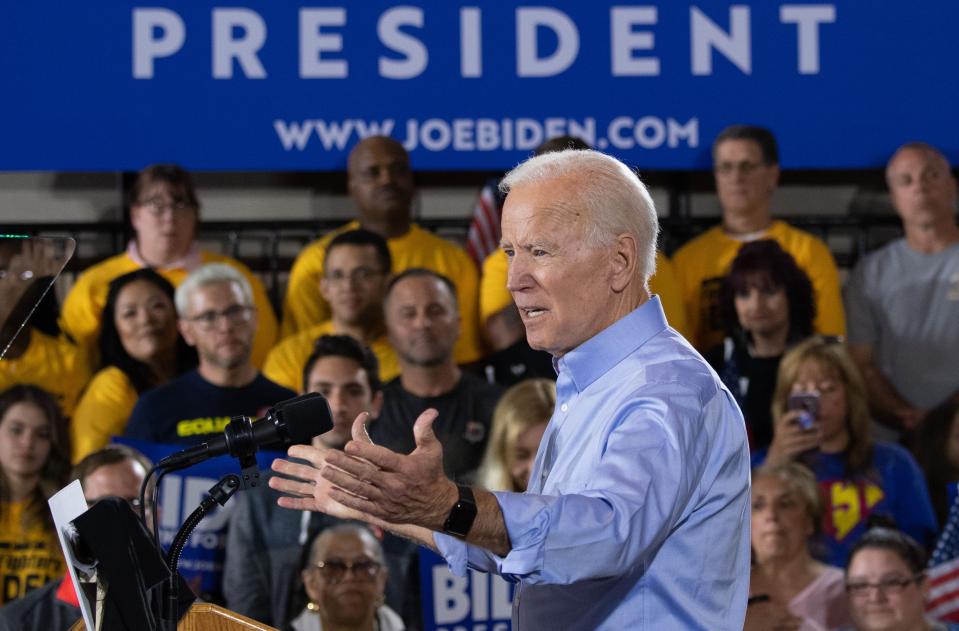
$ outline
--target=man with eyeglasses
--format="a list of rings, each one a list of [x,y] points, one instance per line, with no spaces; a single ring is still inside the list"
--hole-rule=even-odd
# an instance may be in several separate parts
[[[399,374],[399,367],[395,353],[386,335],[383,310],[383,300],[392,267],[392,260],[386,240],[376,233],[363,229],[355,229],[340,233],[331,240],[325,250],[324,270],[319,282],[320,292],[329,305],[331,313],[330,319],[289,336],[275,346],[268,356],[262,373],[277,384],[299,391],[303,388],[303,368],[316,340],[325,335],[349,335],[366,345],[375,353],[379,364],[379,378],[385,383]]]
[[[65,299],[61,314],[60,327],[73,338],[87,355],[92,368],[97,366],[97,339],[109,284],[114,278],[143,267],[151,267],[176,287],[191,271],[204,264],[219,263],[230,265],[241,273],[250,285],[258,313],[258,325],[254,339],[252,356],[255,366],[262,365],[277,336],[278,324],[267,294],[262,284],[245,265],[228,256],[200,249],[196,241],[200,205],[189,173],[177,165],[161,164],[148,167],[140,172],[129,192],[128,201],[130,222],[135,234],[125,251],[88,268],[79,276]]]
[[[119,497],[135,505],[138,501],[140,487],[147,472],[152,466],[151,462],[137,450],[123,445],[110,445],[86,456],[73,468],[72,479],[80,480],[87,504],[91,505],[106,497]],[[68,573],[63,579],[49,583],[0,609],[0,631],[48,631],[69,629],[81,616],[78,598]]]
[[[398,141],[386,136],[373,136],[360,141],[350,152],[347,167],[348,189],[357,210],[358,219],[327,235],[303,249],[292,266],[284,303],[281,335],[285,337],[331,319],[330,305],[320,289],[320,282],[324,275],[325,251],[336,234],[361,227],[386,238],[391,253],[394,273],[415,267],[427,268],[449,277],[455,285],[463,320],[462,333],[455,348],[455,359],[459,364],[477,361],[482,354],[478,320],[478,272],[474,263],[462,248],[425,230],[412,221],[412,206],[415,193],[415,186],[408,153]]]
[[[812,281],[816,298],[816,318],[813,324],[817,333],[843,336],[846,328],[837,266],[825,242],[810,234],[771,217],[771,203],[780,175],[777,143],[771,131],[760,126],[732,125],[721,132],[713,144],[714,174],[718,198],[722,211],[722,223],[690,241],[674,254],[673,263],[684,297],[692,342],[702,353],[723,341],[719,299],[721,282],[742,244],[759,239],[773,239],[792,256]]]
[[[221,434],[232,416],[244,415],[256,418],[275,403],[295,396],[295,392],[271,382],[260,373],[251,361],[252,342],[257,325],[258,311],[254,305],[252,291],[244,276],[227,264],[209,264],[196,269],[177,288],[175,298],[180,330],[187,343],[196,348],[199,362],[196,369],[142,395],[133,409],[125,436],[160,443],[191,445],[205,441],[209,436]]]

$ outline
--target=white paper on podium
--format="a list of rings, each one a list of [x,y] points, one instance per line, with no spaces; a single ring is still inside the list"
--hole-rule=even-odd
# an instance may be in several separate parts
[[[85,596],[84,592],[80,587],[77,566],[84,567],[78,562],[66,537],[65,532],[68,524],[88,509],[80,481],[75,480],[51,497],[48,501],[69,573],[77,594],[83,618],[87,631],[95,631],[93,608]]]

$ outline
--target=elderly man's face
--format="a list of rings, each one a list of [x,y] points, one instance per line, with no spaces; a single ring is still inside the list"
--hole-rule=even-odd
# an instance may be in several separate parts
[[[532,348],[546,351],[558,357],[586,341],[611,324],[617,318],[613,313],[613,292],[610,286],[610,256],[608,248],[590,246],[583,241],[589,212],[578,210],[565,201],[573,198],[576,182],[569,177],[515,187],[505,201],[502,222],[502,245],[510,260],[507,286],[517,306],[526,329],[528,342]]]

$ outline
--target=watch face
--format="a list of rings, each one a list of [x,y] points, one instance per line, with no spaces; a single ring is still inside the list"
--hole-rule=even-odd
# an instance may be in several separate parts
[[[477,509],[474,496],[471,488],[465,485],[457,485],[459,490],[459,500],[453,507],[444,525],[444,531],[448,534],[462,538],[466,536],[471,528],[477,514]]]

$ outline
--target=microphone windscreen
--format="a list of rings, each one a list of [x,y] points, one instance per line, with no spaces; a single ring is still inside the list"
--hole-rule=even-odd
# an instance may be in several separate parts
[[[333,428],[332,412],[326,399],[318,393],[308,393],[281,403],[276,406],[275,412],[281,425],[285,426],[287,435],[292,443],[303,443],[308,442],[314,437],[327,432]]]

